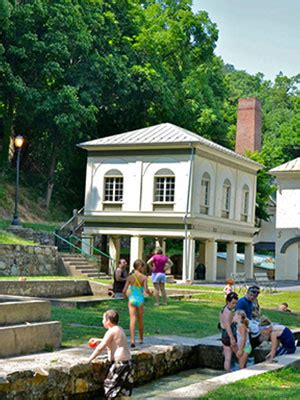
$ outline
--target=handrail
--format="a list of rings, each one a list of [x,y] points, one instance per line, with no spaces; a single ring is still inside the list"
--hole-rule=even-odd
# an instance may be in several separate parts
[[[116,260],[109,255],[103,252],[97,248],[93,246],[91,246],[92,249],[98,253],[109,259],[110,259],[110,260],[115,262]],[[76,238],[74,239],[79,240],[82,244],[83,240],[81,238],[77,236],[72,234],[72,235],[69,236],[69,238]]]
[[[81,248],[76,246],[72,243],[66,239],[54,232],[53,231],[54,236],[55,236],[69,245],[79,251],[82,255],[88,259],[90,259],[96,263],[99,274],[101,272],[100,269],[99,262],[98,258],[83,251]]]
[[[74,221],[75,217],[74,214],[70,219],[58,228],[60,230],[64,229],[67,225],[71,223],[73,219]],[[84,205],[79,211],[78,209],[76,216],[78,216],[84,209]]]

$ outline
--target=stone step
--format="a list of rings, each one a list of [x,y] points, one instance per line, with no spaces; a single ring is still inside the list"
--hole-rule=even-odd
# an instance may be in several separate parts
[[[106,274],[99,272],[101,273],[96,272],[98,273],[90,273],[86,274],[87,276],[91,278],[92,277],[96,278],[100,277],[103,278],[101,277],[106,277]]]
[[[95,273],[100,274],[100,272],[96,269],[95,268],[85,269],[83,270],[79,268],[76,270],[82,274],[86,274]]]
[[[89,270],[91,269],[99,271],[98,270],[94,265],[78,266],[80,265],[78,265],[71,265],[77,269],[84,270]]]
[[[0,322],[0,326],[5,325],[11,325],[22,324],[26,322],[36,322],[49,321],[51,318],[51,313],[50,302],[37,300],[33,300],[31,301],[13,301],[5,302],[7,301],[1,303]]]
[[[50,351],[59,348],[61,344],[61,323],[58,321],[50,321],[52,322],[32,323],[4,327],[0,327],[0,357],[8,357],[16,355],[29,354],[44,351]]]
[[[62,259],[66,262],[87,262],[87,260],[85,258],[81,257],[62,257]]]

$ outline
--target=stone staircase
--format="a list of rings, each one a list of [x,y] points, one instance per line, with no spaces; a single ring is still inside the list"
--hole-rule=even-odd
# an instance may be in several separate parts
[[[62,254],[60,256],[60,260],[69,276],[83,276],[87,278],[108,278],[107,274],[99,271],[93,262],[89,262],[86,258],[79,254]]]
[[[45,351],[52,351],[60,347],[61,343],[61,323],[58,321],[51,321],[51,317],[50,302],[37,300],[20,300],[20,298],[15,302],[16,298],[12,296],[1,296],[0,303],[0,357],[9,357],[17,355],[30,354]]]

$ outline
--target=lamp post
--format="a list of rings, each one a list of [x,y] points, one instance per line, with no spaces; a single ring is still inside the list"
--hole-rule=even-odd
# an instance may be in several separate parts
[[[19,179],[20,159],[20,155],[23,143],[24,143],[24,139],[21,135],[17,135],[14,140],[14,144],[16,149],[17,156],[16,163],[16,182],[15,203],[15,207],[13,219],[11,224],[15,226],[21,226],[18,213],[19,192]]]

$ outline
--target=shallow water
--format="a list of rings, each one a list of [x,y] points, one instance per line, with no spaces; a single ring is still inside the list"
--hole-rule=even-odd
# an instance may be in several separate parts
[[[154,397],[159,395],[179,388],[185,386],[200,382],[213,377],[224,374],[224,371],[210,369],[204,368],[199,368],[178,372],[177,374],[173,375],[166,376],[141,386],[134,388],[133,393],[133,399],[146,399],[149,397]]]

